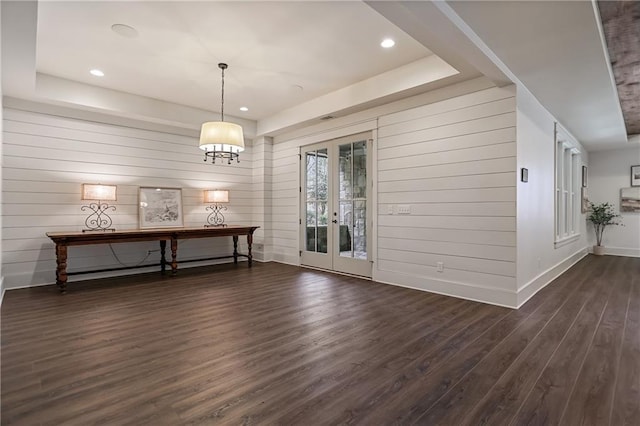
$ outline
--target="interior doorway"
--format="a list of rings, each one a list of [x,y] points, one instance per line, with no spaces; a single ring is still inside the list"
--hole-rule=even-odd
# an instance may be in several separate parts
[[[324,269],[367,277],[371,277],[371,240],[372,211],[371,204],[372,180],[370,175],[372,142],[371,133],[367,132],[307,146],[301,147],[301,264]]]

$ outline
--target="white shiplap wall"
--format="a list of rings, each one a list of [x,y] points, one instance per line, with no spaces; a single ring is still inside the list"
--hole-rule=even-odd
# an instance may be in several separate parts
[[[272,244],[273,260],[291,264],[299,264],[299,257],[298,253],[299,247],[299,187],[300,183],[299,160],[299,140],[284,142],[273,144],[272,168],[273,172],[272,181],[272,215],[271,228],[273,233]]]
[[[197,147],[197,137],[185,136],[186,131],[149,130],[149,123],[145,124],[146,129],[108,124],[108,118],[101,122],[71,118],[66,112],[57,115],[25,110],[4,108],[2,213],[3,219],[3,272],[7,288],[45,284],[55,281],[55,261],[54,246],[44,234],[49,231],[81,231],[86,214],[79,209],[84,203],[80,200],[81,183],[117,184],[118,188],[117,210],[112,216],[116,229],[133,229],[138,227],[138,186],[183,187],[185,226],[203,226],[207,215],[203,201],[203,188],[230,189],[230,203],[225,216],[229,224],[251,224],[253,208],[252,147],[248,146],[237,165],[203,163],[203,154]],[[120,266],[107,246],[70,247],[69,271],[85,270]],[[179,258],[186,259],[230,254],[230,243],[224,238],[180,241]],[[148,250],[155,250],[144,262],[159,262],[157,243],[113,244],[113,248],[122,262],[128,265],[136,264],[145,259]],[[72,280],[87,279],[89,275],[72,277]]]
[[[254,255],[256,260],[264,261],[268,261],[272,260],[272,232],[271,228],[272,216],[272,139],[268,137],[260,137],[253,140],[253,183],[254,187],[253,218],[252,224],[260,227],[254,234]]]
[[[298,228],[299,184],[298,155],[300,146],[377,128],[375,176],[377,188],[377,256],[374,260],[374,280],[515,307],[516,279],[516,143],[515,87],[491,88],[481,80],[435,91],[424,97],[423,105],[398,109],[396,104],[337,119],[333,128],[331,122],[277,137],[273,146],[273,244],[274,260],[297,264],[299,245]],[[397,215],[399,205],[410,205],[411,215]],[[436,272],[436,262],[444,262],[444,272]],[[378,125],[368,127],[372,118]]]
[[[505,88],[492,88],[381,117],[378,132],[378,239],[377,280],[511,306],[515,300],[516,277],[516,140],[515,90],[513,86]],[[398,215],[399,205],[410,206],[410,215]],[[439,261],[445,266],[442,272],[436,271]]]

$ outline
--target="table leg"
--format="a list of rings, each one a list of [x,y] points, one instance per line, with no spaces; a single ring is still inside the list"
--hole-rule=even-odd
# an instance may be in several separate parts
[[[177,274],[177,266],[178,268],[177,259],[177,250],[178,242],[176,238],[172,238],[171,241],[171,248],[172,260],[171,262],[172,274]]]
[[[234,248],[233,252],[234,264],[237,264],[238,262],[238,249],[237,251],[238,243],[238,237],[239,236],[235,235],[231,238],[233,238],[233,242]]]
[[[57,264],[56,275],[56,283],[59,289],[62,294],[66,293],[66,288],[68,276],[66,271],[67,267],[67,249],[68,249],[66,245],[58,244],[56,247],[56,260]]]
[[[253,234],[251,233],[247,235],[248,253],[248,266],[251,267],[252,265],[252,250]]]
[[[160,240],[160,249],[161,257],[160,261],[161,267],[161,273],[164,274],[165,272],[167,262],[166,259],[165,255],[166,251],[166,240]]]

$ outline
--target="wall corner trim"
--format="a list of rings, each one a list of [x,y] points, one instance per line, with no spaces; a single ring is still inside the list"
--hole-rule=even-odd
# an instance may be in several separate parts
[[[0,279],[0,308],[2,305],[5,293],[4,282],[4,276],[1,276]]]
[[[554,266],[548,269],[518,289],[517,294],[517,308],[521,307],[532,297],[539,291],[565,272],[583,258],[589,253],[586,247],[579,250]]]

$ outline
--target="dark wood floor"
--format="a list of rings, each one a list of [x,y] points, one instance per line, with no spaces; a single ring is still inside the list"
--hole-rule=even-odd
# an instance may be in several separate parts
[[[309,425],[336,424],[551,425],[556,424],[637,425],[640,418],[640,258],[588,256],[517,311],[278,264],[256,264],[253,269],[228,264],[214,269],[181,271],[179,277],[163,277],[153,274],[70,285],[70,293],[60,297],[52,286],[7,292],[2,308],[2,361],[1,392],[2,424],[132,424],[266,424]]]

